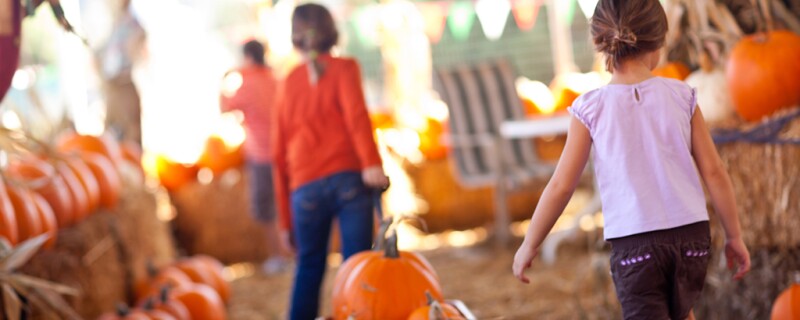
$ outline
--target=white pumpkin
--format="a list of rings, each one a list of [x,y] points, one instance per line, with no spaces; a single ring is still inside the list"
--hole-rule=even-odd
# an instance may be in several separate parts
[[[701,59],[702,68],[692,73],[685,81],[689,85],[697,89],[697,102],[703,114],[704,118],[707,122],[717,122],[735,116],[734,110],[727,84],[725,72],[721,68],[713,66],[707,56],[704,55]]]

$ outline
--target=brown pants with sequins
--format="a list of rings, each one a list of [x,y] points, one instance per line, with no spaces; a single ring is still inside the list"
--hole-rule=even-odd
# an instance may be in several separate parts
[[[687,318],[702,291],[711,254],[709,222],[704,221],[671,229],[648,232],[609,240],[612,245],[611,261],[611,271],[617,295],[622,307],[624,319],[647,319],[660,320],[665,319],[682,320]]]

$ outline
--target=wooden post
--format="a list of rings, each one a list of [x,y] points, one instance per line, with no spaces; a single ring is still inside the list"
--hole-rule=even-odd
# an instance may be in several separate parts
[[[574,62],[574,57],[572,43],[571,26],[564,21],[563,16],[560,12],[567,9],[563,7],[568,4],[563,0],[547,0],[548,25],[549,27],[555,76],[571,72],[577,71],[577,67]]]

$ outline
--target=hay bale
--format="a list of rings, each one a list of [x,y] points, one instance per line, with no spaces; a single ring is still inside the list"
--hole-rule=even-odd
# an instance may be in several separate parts
[[[67,297],[67,301],[84,318],[91,319],[114,309],[118,302],[131,302],[133,281],[144,273],[145,261],[151,260],[158,266],[174,261],[174,246],[166,223],[156,217],[156,207],[153,193],[146,190],[142,185],[126,181],[119,205],[113,211],[99,211],[76,225],[59,231],[58,239],[54,248],[38,252],[20,271],[26,274],[70,286],[79,290],[81,295],[77,297]]]
[[[406,164],[405,169],[412,182],[417,195],[428,203],[427,211],[417,213],[427,224],[428,231],[433,233],[448,230],[464,230],[482,226],[494,219],[494,189],[490,187],[470,189],[462,187],[455,179],[452,169],[447,160],[437,160],[422,163],[418,165]],[[523,186],[508,196],[507,203],[511,218],[515,221],[529,219],[544,188],[544,182]]]
[[[734,186],[743,232],[744,241],[750,248],[779,248],[788,249],[800,247],[800,221],[798,214],[800,210],[800,146],[786,144],[782,145],[739,142],[723,144],[718,146],[720,156],[730,176]],[[800,117],[793,119],[784,129],[780,137],[800,139]],[[739,127],[753,126],[740,123]]]
[[[205,254],[215,257],[224,263],[251,262],[261,261],[268,256],[266,244],[264,240],[263,231],[250,215],[246,176],[238,169],[229,171],[207,184],[191,183],[182,187],[170,195],[177,212],[174,224],[178,245],[190,254]]]
[[[792,283],[792,273],[800,270],[800,248],[788,249],[760,249],[751,250],[752,268],[749,274],[741,281],[731,280],[732,272],[726,270],[725,266],[720,263],[720,255],[716,255],[716,259],[712,263],[702,297],[696,309],[698,319],[769,319],[772,305],[778,295]]]

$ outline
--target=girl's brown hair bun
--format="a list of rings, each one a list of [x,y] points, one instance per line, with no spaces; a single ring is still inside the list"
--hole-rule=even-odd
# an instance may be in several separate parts
[[[611,71],[619,67],[622,61],[649,52],[659,49],[663,46],[668,28],[666,13],[658,0],[599,0],[591,22],[591,34],[597,51],[605,54],[607,59],[607,69]]]

